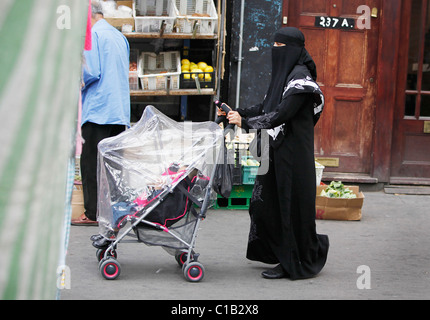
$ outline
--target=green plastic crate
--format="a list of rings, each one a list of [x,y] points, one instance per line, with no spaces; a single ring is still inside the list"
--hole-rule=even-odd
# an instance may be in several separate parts
[[[255,166],[242,166],[242,183],[245,185],[254,185],[255,181],[258,171],[259,167]]]
[[[246,166],[242,165],[242,183],[245,185],[254,185],[256,177],[258,173],[259,166]],[[251,156],[242,156],[242,161],[246,161],[249,159],[255,159]]]
[[[239,186],[233,186],[231,194],[229,198],[227,199],[218,196],[214,209],[240,210],[248,210],[249,208],[250,200],[252,196],[253,186],[251,185],[243,185]]]

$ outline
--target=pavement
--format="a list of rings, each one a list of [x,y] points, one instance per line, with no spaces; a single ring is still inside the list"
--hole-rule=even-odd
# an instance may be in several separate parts
[[[328,235],[330,240],[329,256],[325,267],[317,277],[311,279],[292,281],[288,279],[268,280],[261,277],[261,272],[271,266],[247,260],[245,256],[249,227],[248,211],[242,210],[210,210],[199,231],[195,251],[200,253],[199,261],[205,266],[205,276],[201,282],[193,283],[186,281],[175,259],[160,247],[148,246],[141,243],[120,243],[117,251],[122,273],[116,280],[105,280],[99,272],[96,251],[88,237],[98,232],[98,227],[71,226],[66,263],[70,271],[70,287],[60,291],[60,300],[170,300],[193,301],[198,300],[219,301],[329,300],[430,300],[430,195],[389,194],[382,191],[364,191],[363,220],[354,222],[317,220],[317,233]]]

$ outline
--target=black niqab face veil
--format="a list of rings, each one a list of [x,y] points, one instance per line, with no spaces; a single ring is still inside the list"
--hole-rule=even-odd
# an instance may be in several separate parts
[[[285,44],[285,46],[273,47],[272,50],[272,77],[271,81],[264,104],[264,109],[265,113],[269,113],[275,110],[278,105],[281,101],[286,82],[296,65],[306,65],[308,68],[312,76],[316,81],[316,68],[312,59],[305,48],[305,39],[303,34],[299,29],[291,27],[285,27],[276,32],[274,36],[274,41]]]

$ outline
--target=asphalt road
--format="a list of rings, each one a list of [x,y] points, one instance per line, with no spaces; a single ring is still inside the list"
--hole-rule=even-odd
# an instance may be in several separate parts
[[[261,272],[271,266],[246,260],[245,255],[249,224],[248,211],[210,210],[199,231],[196,249],[205,268],[205,277],[200,283],[187,282],[174,258],[160,247],[153,247],[140,243],[120,243],[118,249],[118,260],[121,265],[121,274],[118,279],[110,281],[103,278],[99,272],[97,259],[89,237],[98,231],[98,227],[82,227],[72,226],[66,263],[70,271],[70,288],[60,290],[60,300],[162,300],[213,301],[326,300],[426,300],[430,298],[430,195],[395,195],[379,192],[365,192],[362,221],[356,222],[316,220],[318,233],[327,234],[330,239],[330,250],[326,266],[316,278],[294,281],[288,279],[268,280],[261,277]]]

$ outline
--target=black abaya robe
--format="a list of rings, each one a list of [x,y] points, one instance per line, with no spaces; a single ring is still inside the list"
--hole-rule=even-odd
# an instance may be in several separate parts
[[[327,236],[316,234],[315,207],[316,185],[314,151],[314,126],[317,121],[322,110],[323,96],[319,88],[310,76],[306,67],[302,66],[297,66],[292,73],[281,102],[275,110],[266,114],[263,108],[264,104],[257,105],[247,109],[238,109],[243,118],[241,126],[245,129],[273,129],[278,127],[277,134],[272,131],[270,139],[269,156],[269,168],[266,174],[257,176],[255,183],[249,210],[251,221],[247,254],[248,259],[271,264],[280,263],[290,278],[294,280],[312,277],[318,274],[324,266],[327,258],[329,243]]]

